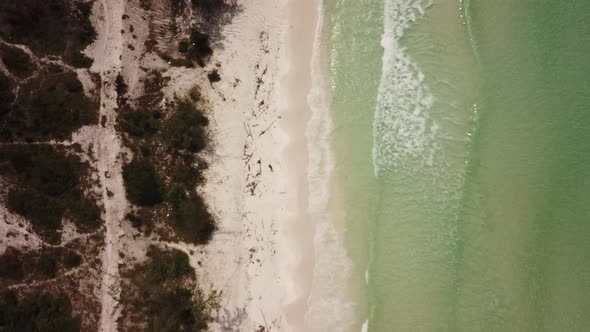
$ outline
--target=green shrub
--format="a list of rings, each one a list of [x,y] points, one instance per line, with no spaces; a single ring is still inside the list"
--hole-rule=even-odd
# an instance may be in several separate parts
[[[60,72],[52,74],[44,71],[39,77],[20,86],[18,98],[14,105],[5,113],[0,112],[0,132],[5,132],[0,138],[6,141],[37,141],[53,139],[61,140],[69,138],[71,133],[83,126],[98,123],[98,104],[84,94],[83,87],[74,72]]]
[[[37,232],[46,237],[49,242],[58,242],[58,236],[56,232],[61,226],[61,220],[64,213],[65,209],[59,200],[53,199],[42,194],[31,188],[24,188],[20,190],[12,190],[8,193],[7,200],[7,206],[9,210],[22,216],[30,220]]]
[[[9,178],[14,182],[15,186],[10,189],[6,198],[6,205],[8,209],[29,219],[35,230],[47,240],[51,242],[59,242],[59,236],[57,232],[61,227],[61,219],[67,214],[81,231],[90,231],[96,229],[100,224],[100,210],[95,201],[83,195],[83,185],[79,180],[86,175],[88,164],[82,164],[76,156],[68,156],[48,146],[31,146],[26,148],[18,147],[4,148],[0,149],[0,174]]]
[[[208,78],[211,83],[215,83],[221,81],[221,78],[219,74],[217,69],[215,69],[208,73]]]
[[[153,293],[148,296],[146,300],[146,304],[148,309],[148,315],[147,330],[151,332],[201,331],[206,331],[209,322],[213,320],[208,312],[206,304],[201,300],[194,300],[193,295],[189,289],[179,287],[168,290],[168,289]]]
[[[203,112],[195,107],[194,104],[187,100],[177,100],[176,109],[170,118],[163,122],[162,137],[163,143],[173,150],[177,152],[187,151],[191,153],[197,153],[201,151],[207,146],[209,139],[205,128],[208,124],[208,119],[204,116]]]
[[[11,248],[7,248],[4,254],[0,255],[0,278],[10,279],[15,280],[21,280],[24,276],[23,268],[22,263],[19,257],[19,252],[15,249]]]
[[[197,288],[194,270],[189,264],[189,258],[187,254],[178,250],[165,250],[152,246],[148,250],[148,260],[140,266],[131,271],[131,282],[130,287],[124,287],[121,296],[125,310],[132,312],[131,320],[135,323],[145,324],[148,331],[158,332],[195,331],[205,331],[212,320],[211,310],[217,305],[217,298],[212,296],[205,299],[202,292]]]
[[[77,267],[81,264],[82,260],[82,257],[78,254],[72,251],[66,251],[63,255],[63,261],[64,267],[69,269]]]
[[[177,16],[182,15],[186,8],[186,4],[185,0],[172,0],[172,4],[171,2],[172,7],[172,11],[174,16]]]
[[[187,58],[193,61],[196,61],[199,66],[204,67],[208,62],[213,53],[213,49],[212,49],[209,35],[196,30],[191,33],[190,40],[191,46],[187,54]]]
[[[192,194],[180,200],[177,207],[173,211],[173,227],[177,235],[184,241],[196,244],[204,244],[210,241],[212,235],[216,228],[214,218],[210,213],[202,197],[196,194]]]
[[[138,228],[140,228],[143,224],[141,217],[131,212],[126,214],[126,219],[130,221],[133,227]]]
[[[0,43],[0,57],[2,61],[8,70],[14,75],[21,78],[27,77],[31,75],[33,70],[33,65],[29,56],[29,55],[20,49],[15,47],[10,47]]]
[[[64,295],[55,296],[47,293],[33,293],[19,300],[13,291],[6,291],[0,295],[0,330],[7,332],[75,332],[80,330],[80,319],[72,315],[72,307],[68,298]]]
[[[166,251],[159,250],[155,247],[151,246],[148,251],[148,255],[151,259],[149,264],[147,266],[146,280],[151,284],[159,284],[172,281],[176,281],[186,275],[195,272],[189,263],[189,258],[187,254],[181,251],[176,250]]]
[[[120,122],[121,129],[130,135],[139,138],[155,134],[159,127],[159,120],[160,116],[161,116],[159,112],[137,111],[129,111],[121,114],[121,115],[118,121]]]
[[[15,96],[13,92],[14,85],[10,78],[6,76],[0,71],[0,121],[3,119],[4,115],[8,113],[12,108],[12,104],[14,100]],[[8,139],[4,137],[10,137],[10,132],[6,132],[2,125],[0,125],[0,141],[5,141]]]
[[[96,34],[89,19],[91,12],[91,3],[87,2],[71,0],[56,0],[52,1],[42,0],[21,0],[17,1],[0,1],[0,35],[4,40],[14,43],[26,44],[35,52],[56,55],[64,55],[64,59],[70,59],[69,54],[74,54],[82,50],[95,39]]]
[[[76,68],[90,68],[92,65],[94,61],[93,59],[80,52],[75,52],[77,53],[73,53],[71,57],[69,62]]]
[[[57,271],[57,261],[54,252],[44,252],[38,259],[35,268],[35,276],[40,276],[44,278],[55,278]]]
[[[153,167],[147,159],[134,159],[133,161],[123,167],[123,177],[128,199],[134,204],[141,206],[152,206],[162,202],[162,195],[160,187],[160,182],[155,172]]]
[[[128,91],[128,87],[121,73],[119,73],[116,78],[115,87],[116,85],[116,91],[119,98],[124,96]]]
[[[184,54],[188,52],[190,47],[189,42],[188,40],[183,40],[179,42],[178,46],[178,50],[179,52]]]

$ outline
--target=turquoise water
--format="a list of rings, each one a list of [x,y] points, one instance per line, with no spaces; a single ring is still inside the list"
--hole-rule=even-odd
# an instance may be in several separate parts
[[[325,5],[325,28],[331,91],[331,112],[334,124],[333,145],[336,162],[335,176],[347,234],[347,246],[355,271],[350,285],[358,302],[358,321],[368,318],[370,331],[590,331],[590,194],[590,43],[590,1],[480,0],[446,1],[378,0],[326,0]]]

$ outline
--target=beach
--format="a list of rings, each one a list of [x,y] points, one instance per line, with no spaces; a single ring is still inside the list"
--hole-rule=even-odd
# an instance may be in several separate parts
[[[307,144],[305,129],[309,115],[307,96],[310,86],[309,71],[318,4],[312,0],[302,7],[301,3],[268,1],[247,1],[242,3],[242,10],[223,31],[224,38],[223,47],[212,61],[219,63],[224,81],[214,87],[206,96],[213,105],[212,126],[216,152],[211,156],[206,185],[201,189],[218,219],[218,229],[210,244],[196,249],[191,261],[199,261],[197,273],[202,286],[222,292],[220,313],[213,330],[306,330],[304,316],[310,288],[313,259],[312,243],[314,227],[307,213]]]

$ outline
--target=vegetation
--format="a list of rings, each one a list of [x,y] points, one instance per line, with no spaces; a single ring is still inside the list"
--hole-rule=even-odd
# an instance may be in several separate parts
[[[190,99],[179,99],[168,104],[166,112],[169,116],[163,117],[161,111],[125,110],[119,117],[119,127],[131,137],[132,147],[135,151],[136,159],[124,167],[123,176],[129,200],[136,205],[153,208],[163,202],[173,210],[169,217],[170,225],[180,239],[188,242],[201,244],[209,241],[215,228],[214,218],[210,213],[204,201],[195,191],[195,187],[203,181],[202,171],[207,164],[197,159],[196,154],[204,150],[209,144],[209,137],[207,131],[208,120],[203,111]],[[137,228],[151,229],[149,221],[143,219],[147,214],[131,214],[126,217]]]
[[[212,235],[216,228],[213,217],[210,213],[202,197],[194,193],[187,195],[185,194],[175,201],[173,201],[173,227],[178,235],[182,240],[190,243],[201,244],[207,243],[211,239]]]
[[[12,43],[26,44],[35,52],[41,55],[62,55],[64,61],[73,64],[79,63],[80,52],[95,39],[96,34],[89,19],[91,11],[91,3],[73,0],[21,0],[17,1],[0,1],[0,36],[6,41]]]
[[[93,65],[94,60],[85,55],[80,52],[75,52],[77,53],[72,53],[70,57],[70,62],[74,67],[79,68],[89,68]]]
[[[190,0],[194,11],[198,12],[202,17],[206,19],[209,25],[218,26],[228,22],[236,11],[238,10],[238,6],[236,5],[234,1],[229,0]]]
[[[217,305],[215,295],[205,298],[201,291],[192,292],[191,289],[196,289],[194,270],[189,264],[188,256],[183,252],[176,250],[162,250],[153,246],[148,249],[148,261],[130,271],[131,284],[122,290],[122,302],[129,305],[125,307],[124,317],[128,317],[135,324],[139,323],[147,325],[147,331],[205,331],[212,319],[211,314],[212,309]]]
[[[81,231],[88,231],[95,230],[100,224],[100,210],[93,199],[83,194],[84,185],[81,181],[86,175],[88,171],[88,165],[81,163],[77,157],[67,155],[47,146],[31,146],[26,148],[18,147],[7,147],[0,149],[0,174],[9,178],[13,183],[8,193],[6,204],[8,209],[29,219],[36,232],[51,242],[59,242],[59,236],[58,232],[61,228],[61,220],[65,216],[72,220]]]
[[[181,40],[178,45],[178,51],[183,54],[189,53],[188,52],[190,48],[189,41],[187,40]]]
[[[149,248],[147,255],[150,257],[150,262],[146,266],[146,281],[151,285],[158,285],[170,281],[175,281],[183,277],[194,273],[193,269],[190,265],[188,256],[184,253],[178,250],[164,251],[157,249],[158,248],[153,246]]]
[[[206,132],[206,126],[210,123],[202,111],[195,107],[191,101],[184,99],[177,101],[174,113],[164,122],[162,130],[162,139],[164,144],[172,151],[177,154],[185,152],[192,153],[197,153],[202,151],[209,143],[209,138]]]
[[[41,276],[46,279],[55,278],[58,268],[58,263],[55,257],[50,254],[46,253],[41,256],[38,261],[36,267],[36,271],[40,277]]]
[[[176,16],[183,14],[186,9],[186,1],[184,0],[171,0],[172,10],[173,15]]]
[[[0,122],[5,114],[9,112],[12,107],[12,103],[14,102],[15,96],[13,92],[14,85],[10,78],[6,76],[0,71]],[[3,135],[2,129],[0,129],[0,140]]]
[[[215,69],[208,73],[208,78],[211,83],[215,83],[221,81],[221,78],[219,74],[217,69]]]
[[[152,206],[162,202],[161,184],[150,161],[146,159],[136,158],[128,164],[123,167],[123,177],[126,189],[128,200],[134,204],[141,206]]]
[[[21,280],[24,276],[23,268],[22,263],[19,257],[19,252],[13,248],[9,247],[0,257],[0,278],[16,280]]]
[[[5,291],[0,296],[0,330],[8,332],[74,332],[80,330],[80,319],[72,315],[72,307],[68,298],[64,295],[59,295],[55,296],[47,293],[34,293],[19,299],[14,291]]]
[[[74,252],[70,251],[66,251],[63,255],[63,263],[64,267],[69,269],[77,267],[82,263],[82,257],[78,254]]]
[[[38,250],[22,252],[14,248],[10,247],[0,256],[0,278],[13,282],[32,279],[41,280],[55,278],[60,270],[60,269],[67,270],[78,267],[82,261],[82,257],[74,251],[60,247],[44,247]]]
[[[125,101],[126,101],[125,96],[126,95],[128,91],[128,87],[122,75],[119,73],[116,78],[115,84],[117,95],[117,99],[119,106],[122,106],[124,100]]]
[[[153,135],[158,131],[161,114],[159,111],[149,112],[151,111],[136,110],[138,111],[133,110],[122,113],[119,120],[121,129],[128,134],[136,138],[140,138]]]
[[[38,79],[32,80],[20,86],[18,99],[12,106],[8,106],[0,112],[0,141],[45,141],[51,139],[63,140],[67,138],[76,130],[85,125],[96,124],[98,120],[98,104],[84,94],[83,87],[74,72],[64,72],[52,67],[42,73]],[[3,99],[10,99],[6,87],[7,83],[1,83],[2,79],[0,77],[0,95],[6,95]],[[1,93],[3,84],[5,92]]]
[[[159,110],[159,105],[163,98],[163,94],[161,91],[166,84],[169,79],[162,76],[162,74],[158,71],[153,70],[149,72],[144,82],[144,93],[139,99],[139,108],[146,111],[155,111]]]
[[[18,77],[23,78],[27,77],[31,75],[33,71],[33,65],[29,56],[29,55],[20,49],[15,47],[11,47],[0,43],[0,58],[8,70],[14,75]]]
[[[196,61],[199,66],[204,67],[208,62],[213,53],[213,51],[209,35],[206,34],[197,30],[196,30],[191,33],[190,40],[190,47],[186,53],[189,60]]]

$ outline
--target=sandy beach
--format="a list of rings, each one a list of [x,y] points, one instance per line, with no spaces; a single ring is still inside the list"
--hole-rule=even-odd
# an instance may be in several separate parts
[[[307,215],[307,143],[305,131],[309,115],[307,101],[311,80],[309,72],[318,5],[317,1],[311,0],[304,7],[294,1],[244,1],[242,11],[225,30],[223,48],[213,60],[221,64],[220,71],[225,83],[215,86],[208,97],[215,109],[212,119],[216,154],[211,157],[207,183],[202,190],[219,219],[219,229],[211,242],[191,258],[203,266],[197,270],[202,285],[222,292],[221,311],[213,330],[241,330],[274,331],[307,330],[304,317],[312,279],[314,227]]]

